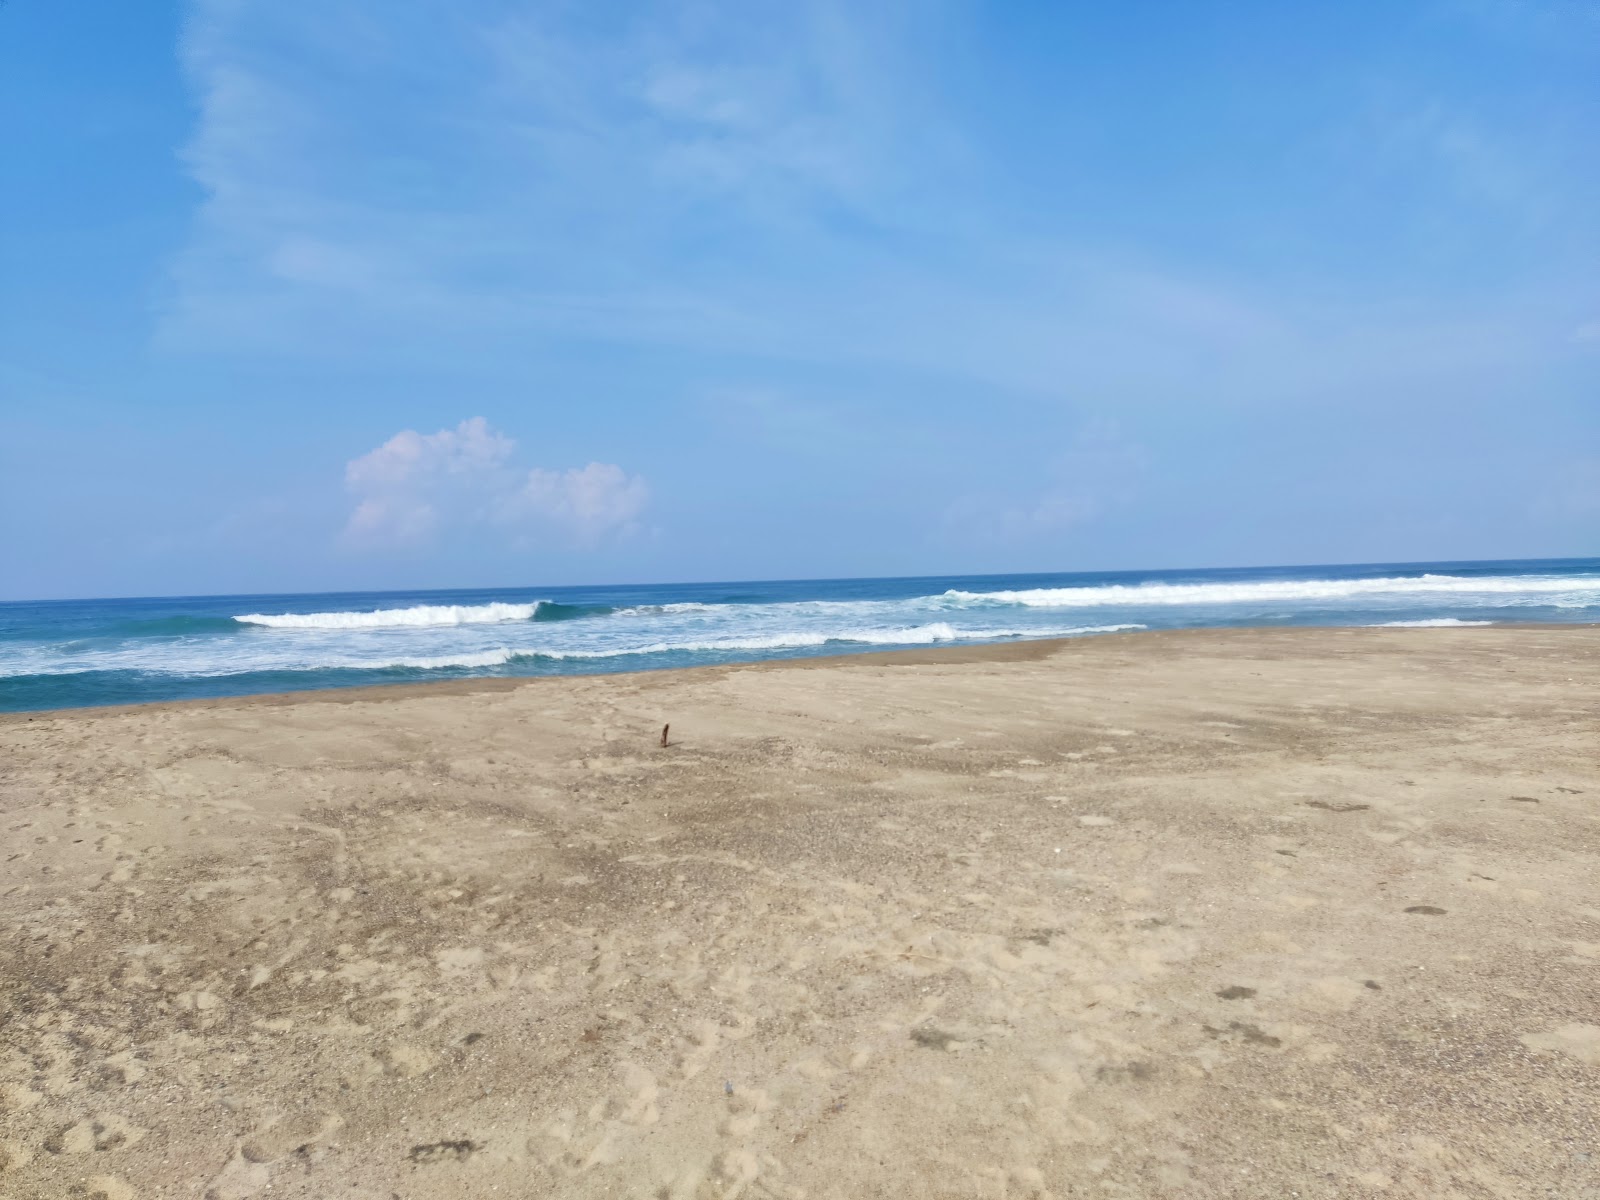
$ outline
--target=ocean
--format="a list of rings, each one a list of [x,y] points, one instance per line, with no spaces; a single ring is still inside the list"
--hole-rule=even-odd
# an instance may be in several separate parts
[[[1057,637],[1089,637],[1131,630],[1237,626],[1455,626],[1509,622],[1570,623],[1600,621],[1600,558],[1031,575],[87,600],[0,603],[0,711],[24,711],[471,677],[588,674],[834,654],[890,648]]]

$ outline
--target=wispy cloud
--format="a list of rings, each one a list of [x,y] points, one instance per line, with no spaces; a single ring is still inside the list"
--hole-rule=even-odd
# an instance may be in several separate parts
[[[485,527],[517,537],[555,534],[588,542],[633,526],[649,500],[647,484],[614,464],[591,463],[582,468],[517,470],[512,464],[516,442],[490,428],[483,417],[475,417],[429,435],[406,429],[346,465],[345,483],[356,503],[344,530],[350,543],[367,547],[425,545],[447,530]]]
[[[748,310],[715,281],[741,243],[773,228],[804,229],[826,211],[867,210],[894,170],[881,142],[895,126],[871,74],[897,58],[883,25],[817,4],[642,8],[615,19],[545,10],[507,19],[498,5],[427,6],[434,19],[421,25],[359,0],[337,0],[315,11],[223,0],[199,0],[183,54],[200,103],[200,120],[184,158],[206,194],[193,241],[178,262],[166,335],[179,344],[295,346],[316,353],[357,326],[368,332],[421,327],[491,336],[535,328],[627,338],[740,337],[753,332]]]
[[[942,91],[939,70],[967,15],[959,6],[833,3],[506,7],[486,0],[398,9],[369,0],[332,0],[313,9],[248,0],[196,0],[183,53],[200,109],[185,161],[207,196],[174,273],[163,343],[186,353],[264,353],[357,361],[382,356],[518,361],[532,338],[547,344],[618,344],[929,373],[1054,399],[1139,394],[1150,405],[1200,388],[1258,402],[1367,389],[1389,377],[1463,377],[1526,358],[1540,313],[1518,295],[1514,246],[1495,289],[1455,292],[1389,269],[1380,246],[1349,274],[1307,234],[1262,230],[1287,248],[1247,268],[1209,255],[1203,234],[1178,251],[1158,225],[1144,244],[1066,199],[1019,210],[1002,199],[1022,160],[1039,151],[1029,130],[989,127]],[[1516,142],[1448,101],[1407,85],[1363,119],[1359,95],[1336,123],[1352,133],[1330,159],[1297,167],[1367,178],[1373,222],[1390,219],[1389,188],[1414,188],[1415,242],[1478,247],[1485,211],[1535,226],[1558,208],[1545,152],[1532,167]],[[1188,221],[1186,201],[1176,197],[1162,209]],[[1294,222],[1292,203],[1273,219]]]
[[[436,351],[447,356],[536,336],[663,344],[790,359],[876,362],[1049,390],[1087,358],[1122,364],[1153,342],[1181,359],[1184,345],[1263,342],[1282,336],[1283,319],[1239,287],[1130,256],[1003,232],[985,203],[984,165],[918,72],[918,35],[941,18],[941,6],[844,6],[839,4],[643,6],[619,15],[504,15],[497,6],[469,3],[438,11],[426,29],[375,19],[363,0],[338,0],[317,13],[235,0],[200,0],[184,49],[201,116],[185,159],[207,194],[192,241],[178,260],[164,337],[169,346],[207,352],[257,349],[319,357]]]

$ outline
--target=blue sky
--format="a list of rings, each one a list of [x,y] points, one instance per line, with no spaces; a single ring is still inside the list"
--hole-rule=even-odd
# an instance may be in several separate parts
[[[1567,0],[1323,4],[805,3],[544,4],[488,0],[201,0],[188,4],[12,0],[0,8],[0,100],[7,112],[0,194],[0,598],[1600,555],[1600,4]]]

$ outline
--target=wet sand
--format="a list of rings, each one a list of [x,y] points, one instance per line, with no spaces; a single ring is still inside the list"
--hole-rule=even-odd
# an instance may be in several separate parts
[[[0,718],[0,1197],[643,1197],[1600,1197],[1600,627],[1185,631],[625,676],[463,683]]]

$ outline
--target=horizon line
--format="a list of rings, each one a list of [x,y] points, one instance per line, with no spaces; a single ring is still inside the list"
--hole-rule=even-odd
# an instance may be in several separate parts
[[[0,606],[124,601],[245,599],[250,598],[385,595],[420,595],[472,592],[524,592],[542,589],[575,591],[625,588],[722,586],[967,579],[1054,578],[1097,575],[1156,575],[1186,572],[1293,571],[1386,567],[1399,568],[1500,566],[1536,563],[1600,563],[1600,554],[1526,558],[1442,559],[1207,566],[1056,571],[977,572],[938,574],[824,576],[754,579],[661,580],[642,582],[613,583],[496,585],[461,587],[401,587],[320,591],[182,593],[29,598],[0,600]]]

